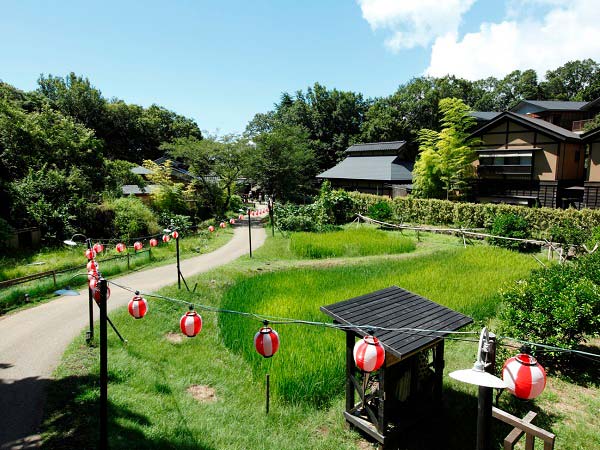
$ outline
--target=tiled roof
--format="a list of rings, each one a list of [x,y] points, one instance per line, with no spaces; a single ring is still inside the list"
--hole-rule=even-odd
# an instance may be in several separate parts
[[[317,178],[340,179],[372,180],[379,181],[399,181],[410,182],[412,179],[413,162],[405,161],[401,161],[397,156],[392,155],[388,156],[350,156],[345,159],[332,168],[318,175]]]
[[[552,100],[523,100],[513,108],[510,111],[514,111],[519,108],[522,103],[527,103],[538,107],[544,110],[550,110],[557,111],[566,110],[564,111],[573,110],[580,110],[589,103],[587,102],[564,101]]]
[[[140,186],[136,185],[122,185],[122,193],[125,195],[131,195],[150,194],[158,190],[160,186],[156,185],[148,185],[144,188],[140,188]]]
[[[366,143],[354,144],[344,151],[347,153],[360,152],[390,151],[388,150],[400,150],[406,143],[406,141],[390,141],[388,142],[382,142]]]

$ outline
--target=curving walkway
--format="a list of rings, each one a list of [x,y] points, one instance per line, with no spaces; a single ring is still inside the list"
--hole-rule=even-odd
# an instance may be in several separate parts
[[[67,346],[88,323],[88,301],[86,292],[82,290],[80,296],[61,297],[47,303],[0,318],[0,448],[8,449],[37,447],[40,442],[37,433],[43,414],[45,387]],[[246,227],[235,228],[234,236],[228,243],[213,252],[181,261],[181,270],[186,278],[199,273],[205,272],[234,260],[248,252],[248,231]],[[143,286],[145,291],[150,292],[177,282],[175,264],[140,271],[116,278],[116,282],[129,286]],[[108,303],[109,311],[127,304],[131,297],[131,293],[115,288]],[[262,245],[267,237],[264,228],[252,228],[252,243],[253,249]],[[95,318],[99,315],[96,309]]]

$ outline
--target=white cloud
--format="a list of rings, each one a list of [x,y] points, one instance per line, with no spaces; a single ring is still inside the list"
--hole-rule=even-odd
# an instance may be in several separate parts
[[[426,47],[438,37],[450,33],[455,33],[458,29],[462,16],[476,0],[357,0],[361,8],[363,17],[370,25],[373,30],[383,29],[391,34],[385,41],[385,45],[392,51],[398,51],[419,46]]]
[[[600,10],[597,0],[572,0],[568,2],[560,2],[556,0],[521,0],[522,6],[542,6],[544,13],[529,14],[525,17],[518,17],[518,4],[514,1],[510,3],[509,12],[510,19],[499,23],[483,23],[478,32],[468,33],[460,38],[454,30],[437,37],[432,47],[430,64],[426,71],[427,75],[438,76],[451,74],[470,79],[476,79],[492,76],[502,77],[513,70],[535,69],[542,77],[546,70],[556,68],[571,60],[590,58],[600,61]]]

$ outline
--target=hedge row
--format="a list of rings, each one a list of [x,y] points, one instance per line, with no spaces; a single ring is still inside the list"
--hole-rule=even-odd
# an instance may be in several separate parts
[[[396,222],[403,223],[456,226],[476,228],[490,228],[495,218],[501,214],[514,214],[525,219],[531,228],[531,235],[540,238],[548,238],[551,227],[577,227],[587,232],[591,233],[594,228],[600,226],[600,210],[584,209],[580,210],[570,209],[535,208],[502,204],[481,204],[457,202],[433,199],[420,199],[408,197],[404,198],[398,197],[392,200],[391,198],[355,192],[350,192],[350,197],[354,200],[357,212],[367,216],[370,207],[381,202],[387,202],[392,208]]]

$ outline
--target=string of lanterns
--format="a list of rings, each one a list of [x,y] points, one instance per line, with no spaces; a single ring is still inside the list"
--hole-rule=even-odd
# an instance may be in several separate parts
[[[533,399],[542,393],[546,384],[546,373],[544,369],[534,357],[523,352],[506,360],[502,370],[503,381],[511,393],[521,399]],[[385,350],[378,338],[373,335],[376,327],[368,327],[370,333],[355,344],[353,354],[356,367],[364,373],[369,374],[378,370],[385,362]],[[278,351],[280,342],[279,334],[269,326],[269,320],[263,319],[264,324],[254,336],[254,345],[257,353],[266,358],[270,358]],[[97,284],[100,277],[98,262],[94,260],[98,253],[104,252],[104,246],[100,243],[95,243],[92,248],[85,251],[85,256],[89,260],[87,265],[89,284],[96,302],[100,302],[100,292]],[[190,310],[180,318],[180,330],[188,337],[196,337],[202,330],[202,318],[194,309],[194,305],[182,300],[176,300],[189,305]],[[148,302],[136,289],[134,297],[128,302],[128,312],[135,319],[144,318],[148,311]],[[282,323],[290,324],[295,323],[325,326],[339,329],[352,328],[367,328],[355,325],[344,325],[313,322],[284,318],[276,318]],[[418,335],[422,333],[461,334],[474,334],[478,332],[458,332],[442,330],[407,329],[397,329],[384,328],[380,329]],[[586,354],[595,358],[599,355],[533,343],[528,344],[548,348],[552,350]],[[259,315],[203,306],[203,308],[219,312],[236,313],[260,319]],[[163,236],[163,242],[168,242],[171,236],[176,239],[180,236],[177,230]],[[115,248],[119,252],[126,251],[125,243],[118,243]],[[143,249],[143,243],[136,241],[133,248],[137,251]],[[158,246],[158,241],[154,238],[150,240],[150,247]],[[159,298],[174,300],[164,296],[150,295]],[[110,288],[107,287],[107,301],[110,296]],[[110,282],[126,290],[132,289]],[[499,337],[522,342],[512,338],[499,336]],[[234,224],[236,219],[230,219],[229,223]],[[220,226],[225,229],[226,223],[222,222]],[[214,231],[212,224],[208,231]],[[449,339],[448,335],[439,337]]]

